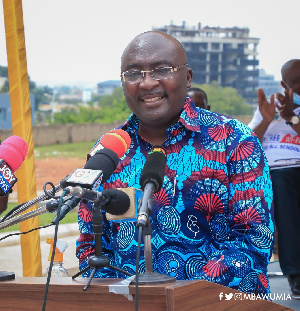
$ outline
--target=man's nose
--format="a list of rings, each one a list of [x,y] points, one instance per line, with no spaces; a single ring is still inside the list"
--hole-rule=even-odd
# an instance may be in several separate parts
[[[154,80],[151,75],[150,72],[144,72],[144,77],[142,81],[140,83],[140,87],[147,89],[151,89],[155,86],[159,84],[159,81],[158,80]]]

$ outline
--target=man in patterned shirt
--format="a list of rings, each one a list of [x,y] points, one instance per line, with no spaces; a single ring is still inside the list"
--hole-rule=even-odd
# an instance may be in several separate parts
[[[162,145],[167,151],[167,161],[163,185],[160,191],[154,194],[154,206],[151,214],[153,271],[182,279],[202,279],[228,286],[248,293],[263,294],[269,293],[269,284],[267,274],[267,267],[273,247],[273,234],[274,228],[271,184],[267,162],[257,137],[242,123],[229,117],[197,108],[186,95],[192,79],[192,70],[188,67],[186,54],[181,44],[174,38],[164,33],[151,31],[142,34],[133,39],[122,53],[121,65],[123,90],[128,105],[133,113],[120,128],[128,132],[131,138],[131,144],[128,150],[120,160],[118,167],[106,183],[97,189],[137,187],[136,180],[133,176],[142,170],[147,155],[154,145]],[[113,265],[135,275],[137,244],[137,232],[136,223],[128,221],[119,223],[109,221],[104,217],[103,249]],[[91,218],[91,205],[81,203],[79,210],[79,220],[80,236],[77,242],[77,253],[81,270],[86,268],[88,258],[94,254],[94,239]],[[95,277],[125,277],[125,275],[105,267],[97,270]],[[142,248],[139,265],[140,273],[144,272],[145,260]],[[88,270],[84,275],[88,276],[92,270]]]

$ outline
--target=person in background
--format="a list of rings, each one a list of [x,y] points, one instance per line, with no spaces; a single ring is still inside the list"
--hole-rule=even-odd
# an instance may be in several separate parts
[[[268,102],[262,89],[258,89],[258,107],[249,126],[257,135],[261,142],[271,168],[271,175],[273,186],[275,218],[276,226],[278,233],[278,250],[280,267],[284,275],[287,275],[291,290],[294,295],[300,295],[300,190],[300,91],[300,59],[293,59],[288,61],[283,65],[281,70],[282,78],[281,84],[284,89],[284,94],[276,93],[277,104],[273,94]]]
[[[208,105],[208,100],[207,95],[205,91],[199,88],[195,87],[190,87],[192,88],[189,88],[187,93],[196,106],[197,107],[208,110],[210,110],[210,105]]]
[[[270,292],[267,270],[273,247],[273,238],[272,189],[268,165],[260,144],[256,136],[247,126],[235,119],[206,110],[195,108],[186,92],[191,85],[193,71],[188,66],[185,50],[175,38],[163,32],[150,31],[139,35],[133,39],[125,49],[121,59],[121,77],[124,95],[132,114],[120,128],[126,131],[131,137],[130,147],[120,160],[117,168],[110,178],[96,189],[139,187],[132,175],[137,174],[143,168],[148,153],[157,145],[161,146],[166,150],[167,158],[162,188],[153,197],[153,207],[151,215],[153,272],[169,275],[179,280],[201,279],[217,283],[249,293],[264,295]],[[138,232],[135,221],[117,222],[107,220],[104,214],[102,246],[112,265],[123,269],[135,275]],[[79,222],[80,236],[77,241],[77,255],[81,270],[88,268],[88,258],[96,252],[91,217],[91,203],[80,202],[79,211]],[[97,270],[94,276],[104,278],[108,277],[125,278],[124,274],[106,267]],[[142,245],[139,267],[139,273],[145,272],[145,259]],[[87,277],[92,273],[90,269],[83,274]],[[132,163],[132,159],[138,156],[139,161]]]

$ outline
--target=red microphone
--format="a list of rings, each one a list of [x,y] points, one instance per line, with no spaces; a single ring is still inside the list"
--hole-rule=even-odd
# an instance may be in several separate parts
[[[27,154],[28,150],[28,146],[25,140],[18,136],[11,136],[6,139],[0,144],[0,196],[6,195],[17,181],[17,179],[14,173],[21,165],[25,158]]]
[[[107,148],[113,150],[117,155],[119,159],[123,156],[128,149],[130,145],[131,141],[129,134],[125,131],[121,129],[116,129],[111,131],[110,131],[102,137],[100,141],[94,146],[88,154],[87,157],[88,159],[99,151],[104,148]]]

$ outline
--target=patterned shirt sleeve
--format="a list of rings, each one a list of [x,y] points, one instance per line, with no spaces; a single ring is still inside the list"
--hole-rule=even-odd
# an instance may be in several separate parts
[[[260,144],[255,136],[251,133],[247,127],[237,122],[237,126],[232,134],[238,140],[238,144],[228,144],[227,149],[227,164],[229,180],[229,197],[227,209],[223,215],[219,213],[219,219],[214,215],[209,220],[210,227],[213,239],[213,250],[201,270],[195,273],[194,278],[199,278],[218,283],[247,293],[264,294],[270,292],[267,276],[267,266],[270,259],[274,241],[273,237],[274,227],[272,188],[268,165]],[[218,230],[220,221],[222,221],[223,235]],[[240,128],[242,134],[237,136]]]

